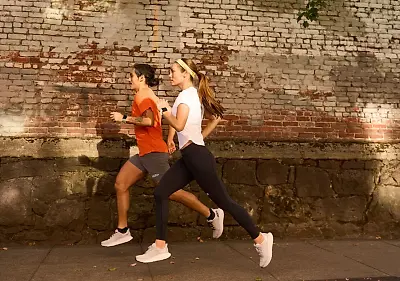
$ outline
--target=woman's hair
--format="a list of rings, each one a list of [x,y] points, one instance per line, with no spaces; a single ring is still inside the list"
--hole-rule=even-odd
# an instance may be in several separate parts
[[[198,92],[200,100],[206,111],[215,116],[222,118],[225,108],[221,105],[219,101],[216,100],[214,92],[209,85],[209,79],[205,74],[200,73],[195,63],[190,59],[181,59],[197,76],[199,80]],[[182,66],[181,65],[182,72],[186,70]],[[191,75],[191,79],[193,82],[193,78]]]
[[[159,85],[159,79],[155,78],[155,69],[149,65],[147,64],[135,64],[134,66],[134,70],[137,76],[139,77],[143,75],[145,78],[145,83],[149,86],[151,87]]]

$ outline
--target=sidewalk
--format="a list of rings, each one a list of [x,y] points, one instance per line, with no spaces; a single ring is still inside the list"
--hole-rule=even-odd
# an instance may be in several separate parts
[[[127,244],[105,249],[99,245],[42,247],[16,246],[0,250],[0,281],[92,281],[115,280],[146,281],[155,280],[159,281],[176,280],[189,281],[193,280],[210,281],[231,281],[244,280],[249,281],[290,280],[310,280],[315,281],[330,280],[353,280],[389,281],[400,280],[400,241],[363,240],[283,241],[276,241],[274,248],[274,256],[270,265],[264,269],[260,269],[258,265],[258,256],[250,241],[214,241],[182,243],[171,243],[169,247],[173,257],[168,260],[151,264],[141,264],[135,262],[135,255],[143,252],[149,245]]]

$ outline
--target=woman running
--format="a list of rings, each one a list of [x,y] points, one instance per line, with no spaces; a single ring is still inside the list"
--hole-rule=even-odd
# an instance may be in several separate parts
[[[156,240],[143,255],[136,256],[137,261],[147,263],[163,260],[171,257],[166,241],[168,217],[168,197],[176,191],[181,189],[194,179],[199,185],[220,208],[231,214],[236,221],[248,232],[255,243],[255,247],[260,256],[260,266],[265,267],[269,264],[272,258],[273,237],[272,233],[261,233],[253,222],[247,211],[230,198],[223,183],[218,176],[216,170],[216,163],[213,156],[205,146],[204,140],[214,129],[222,116],[224,109],[214,98],[214,94],[209,86],[207,77],[198,71],[196,65],[190,60],[179,59],[172,66],[170,72],[171,85],[180,87],[181,91],[171,109],[166,100],[159,100],[158,106],[167,122],[177,131],[179,144],[182,156],[164,175],[155,190],[156,210]],[[202,132],[203,112],[210,121]],[[193,81],[199,79],[198,91],[193,85]]]
[[[155,69],[146,64],[135,64],[133,70],[130,74],[131,82],[131,87],[135,94],[132,106],[132,116],[123,115],[117,112],[112,112],[111,117],[114,121],[127,123],[135,125],[135,132],[139,153],[131,157],[123,166],[119,172],[116,179],[115,186],[117,198],[118,220],[118,226],[113,235],[108,239],[101,242],[101,245],[107,247],[118,245],[130,241],[133,237],[131,236],[127,221],[127,214],[129,207],[129,187],[133,185],[147,173],[148,173],[157,184],[162,177],[170,167],[168,160],[168,148],[162,137],[161,116],[157,107],[158,99],[150,87],[158,85],[158,81],[155,77]],[[208,208],[199,201],[196,196],[189,192],[182,190],[174,190],[177,191],[168,195],[170,199],[179,202],[206,217],[213,230],[213,238],[219,238],[223,231],[223,224],[224,214],[221,209],[212,209]],[[169,151],[173,152],[173,147],[171,146]]]

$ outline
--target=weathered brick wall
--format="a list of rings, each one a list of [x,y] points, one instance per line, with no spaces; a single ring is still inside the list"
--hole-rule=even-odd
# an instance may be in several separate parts
[[[135,62],[146,62],[155,65],[164,81],[156,90],[160,96],[175,96],[177,91],[170,88],[167,77],[169,64],[179,57],[194,57],[202,63],[200,67],[210,75],[218,97],[228,110],[216,136],[223,138],[256,138],[272,140],[351,140],[387,141],[399,138],[399,75],[400,1],[384,0],[335,0],[318,22],[305,29],[296,22],[296,14],[304,2],[295,0],[185,0],[150,0],[136,1],[124,0],[50,0],[36,1],[0,0],[0,136],[24,136],[87,137],[132,132],[129,127],[120,127],[110,123],[108,118],[110,110],[130,111],[131,98],[127,77]]]

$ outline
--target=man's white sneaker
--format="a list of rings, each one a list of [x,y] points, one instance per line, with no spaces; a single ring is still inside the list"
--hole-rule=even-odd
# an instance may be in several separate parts
[[[163,260],[168,259],[171,255],[168,250],[168,246],[167,245],[162,249],[156,247],[155,243],[153,243],[144,254],[136,256],[136,259],[138,262],[147,263],[155,262]]]
[[[116,229],[114,234],[108,239],[101,242],[101,245],[105,247],[109,247],[114,246],[128,242],[133,239],[133,238],[130,233],[130,232],[129,228],[128,231],[126,233],[122,233],[117,230],[119,229]]]
[[[218,238],[222,235],[224,227],[224,211],[221,209],[212,209],[212,210],[215,214],[215,216],[213,220],[209,221],[208,222],[211,227],[212,227],[213,231],[213,238]]]
[[[254,245],[260,257],[260,267],[267,267],[270,262],[272,258],[273,237],[272,233],[268,232],[270,233],[261,233],[264,237],[264,241],[260,244],[256,244]]]

